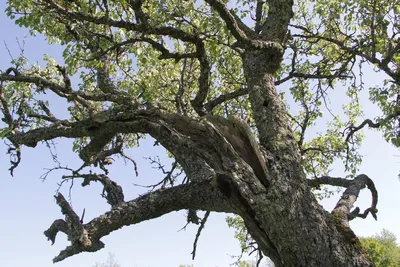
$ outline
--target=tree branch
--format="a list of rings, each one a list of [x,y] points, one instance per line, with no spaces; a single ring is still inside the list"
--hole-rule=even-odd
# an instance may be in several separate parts
[[[359,56],[367,60],[373,64],[375,64],[389,76],[396,82],[394,83],[400,84],[400,72],[395,72],[397,71],[391,69],[388,64],[392,58],[386,57],[382,60],[378,59],[372,52],[373,55],[369,55],[366,53],[361,51],[359,45],[357,41],[351,39],[351,36],[346,36],[346,43],[349,38],[356,43],[353,47],[347,46],[344,41],[341,41],[326,35],[321,35],[317,33],[314,33],[302,26],[294,25],[289,25],[297,29],[299,29],[305,32],[305,34],[294,34],[293,37],[299,37],[304,39],[308,39],[323,40],[332,43],[336,45],[341,49],[347,52],[347,53]],[[395,52],[392,50],[386,55],[390,56],[393,52],[393,56]]]
[[[198,42],[196,45],[196,52],[200,65],[200,75],[198,79],[199,89],[197,93],[195,98],[191,102],[194,109],[198,114],[198,115],[203,116],[207,114],[204,109],[203,104],[208,94],[209,90],[209,83],[210,73],[211,69],[209,60],[208,60],[203,42]]]
[[[244,87],[242,87],[232,92],[218,96],[218,97],[206,103],[204,106],[207,112],[210,113],[213,109],[215,107],[223,103],[224,102],[234,99],[240,96],[242,96],[248,94],[248,88]]]
[[[124,226],[135,224],[159,217],[172,211],[176,211],[189,208],[209,211],[226,212],[235,212],[234,208],[226,200],[220,192],[210,184],[210,180],[200,183],[180,185],[175,187],[146,194],[128,202],[124,202],[114,206],[112,210],[96,218],[84,225],[80,224],[79,218],[60,194],[56,196],[57,202],[62,209],[63,213],[66,217],[66,223],[61,220],[56,220],[49,229],[45,231],[45,235],[53,242],[56,236],[59,231],[66,233],[72,245],[68,247],[52,260],[57,262],[81,252],[86,251],[96,251],[105,246],[100,239],[114,231],[119,229]]]
[[[99,175],[95,174],[81,174],[83,175],[65,176],[62,177],[63,179],[68,178],[72,178],[81,177],[85,179],[82,183],[82,187],[89,185],[91,181],[95,181],[96,182],[98,181],[102,183],[103,187],[103,191],[102,196],[106,198],[107,199],[107,203],[111,205],[113,207],[119,204],[124,202],[124,196],[122,187],[112,180],[107,176],[102,174]],[[105,196],[104,192],[108,193]]]
[[[249,39],[243,29],[241,29],[240,25],[244,25],[239,18],[234,16],[227,8],[225,5],[218,0],[205,0],[209,5],[217,11],[220,16],[225,22],[227,27],[235,38],[236,38],[239,43],[241,42],[244,43],[248,43]]]
[[[136,24],[122,20],[114,20],[105,16],[97,16],[97,17],[86,14],[82,12],[77,12],[71,11],[63,7],[53,0],[44,0],[61,15],[62,15],[68,20],[74,19],[75,20],[85,22],[90,22],[99,25],[106,25],[124,29],[141,33],[169,36],[180,40],[185,42],[189,42],[195,44],[201,40],[197,36],[186,32],[180,29],[168,26],[153,27],[146,24]]]
[[[372,128],[377,128],[381,127],[382,123],[385,122],[386,122],[398,116],[400,116],[400,109],[399,109],[393,113],[387,115],[385,118],[381,119],[374,123],[371,119],[367,119],[362,122],[359,126],[352,126],[348,127],[349,131],[346,138],[346,141],[347,143],[354,134],[355,133],[363,128],[367,125]]]
[[[378,193],[372,180],[368,176],[364,174],[359,174],[355,179],[351,180],[346,179],[342,178],[336,178],[328,176],[322,176],[324,177],[308,180],[309,185],[313,187],[319,188],[322,184],[335,186],[339,186],[347,188],[344,192],[341,198],[332,212],[337,218],[339,218],[344,225],[348,226],[348,222],[356,217],[366,218],[366,217],[370,212],[375,219],[377,219],[376,215],[377,211]],[[366,187],[371,191],[372,199],[372,203],[370,208],[366,209],[363,214],[359,214],[359,209],[358,207],[350,213],[350,211],[358,197],[360,191]]]

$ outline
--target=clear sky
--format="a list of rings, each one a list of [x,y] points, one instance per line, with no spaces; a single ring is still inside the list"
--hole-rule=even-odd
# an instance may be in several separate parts
[[[53,173],[43,182],[39,177],[54,165],[48,149],[43,145],[39,145],[35,148],[22,148],[22,163],[15,171],[14,178],[9,175],[9,158],[6,154],[7,147],[0,141],[0,177],[1,181],[0,192],[0,265],[10,267],[41,266],[53,266],[51,259],[69,244],[63,234],[58,235],[54,246],[47,240],[43,233],[55,219],[63,218],[60,210],[53,197],[62,173]],[[196,261],[190,261],[193,242],[198,227],[189,225],[186,230],[179,231],[186,223],[185,212],[175,212],[157,219],[126,227],[102,239],[106,245],[105,249],[95,253],[82,253],[56,264],[59,267],[75,266],[80,267],[91,267],[97,262],[106,262],[109,252],[113,253],[122,267],[176,267],[180,264],[193,264],[197,267],[226,266],[235,261],[231,256],[240,254],[239,244],[233,237],[233,231],[227,227],[225,220],[226,214],[212,213],[198,243]],[[369,175],[374,181],[379,192],[378,213],[378,222],[371,218],[354,220],[351,224],[357,235],[368,236],[380,232],[384,227],[400,237],[398,204],[400,204],[400,183],[397,178],[400,167],[400,151],[384,141],[379,132],[369,130],[361,151],[364,157],[360,172]],[[152,169],[144,158],[159,154],[166,165],[170,162],[163,156],[163,150],[153,146],[153,142],[149,138],[137,149],[129,150],[128,154],[136,160],[139,166],[139,177],[135,177],[131,163],[116,162],[111,169],[111,177],[123,186],[127,201],[144,193],[146,189],[134,187],[132,183],[141,184],[149,184],[160,179],[163,174]],[[15,58],[19,53],[16,37],[21,42],[25,39],[25,55],[31,62],[40,61],[46,52],[61,62],[61,46],[48,46],[44,38],[40,36],[34,38],[29,36],[27,29],[20,29],[1,12],[0,17],[0,39],[6,43]],[[78,181],[72,189],[72,202],[74,210],[79,214],[86,208],[85,222],[109,210],[106,200],[99,197],[103,189],[97,183],[83,189]],[[60,162],[71,167],[78,167],[81,163],[78,158],[71,150],[70,141],[57,139],[57,155]],[[10,57],[4,45],[0,41],[0,69],[4,71],[9,65]],[[371,202],[369,191],[363,190],[356,205],[363,210],[369,206]],[[383,78],[371,72],[365,75],[366,86],[373,86]],[[375,117],[380,111],[369,103],[364,96],[366,117]],[[338,199],[337,196],[322,202],[327,209],[331,210]],[[330,175],[335,176],[344,175],[341,167],[337,163]],[[7,1],[0,0],[0,9],[4,10]],[[61,191],[68,196],[68,185]],[[334,95],[330,101],[336,101]],[[57,110],[62,114],[65,110]],[[60,104],[60,109],[66,107]]]

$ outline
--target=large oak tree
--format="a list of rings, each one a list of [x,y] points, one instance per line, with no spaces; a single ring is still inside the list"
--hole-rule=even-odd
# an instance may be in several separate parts
[[[371,215],[376,218],[377,193],[372,180],[366,175],[357,173],[361,159],[357,151],[362,138],[359,131],[367,126],[383,130],[385,139],[399,146],[398,132],[400,69],[400,2],[375,0],[339,1],[324,0],[310,1],[274,0],[267,1],[183,0],[156,1],[134,0],[99,1],[95,0],[8,0],[7,13],[18,25],[28,27],[32,34],[43,33],[51,43],[64,45],[64,62],[58,62],[46,55],[47,66],[30,65],[22,55],[0,74],[0,100],[5,126],[0,133],[8,141],[12,174],[22,158],[21,147],[29,147],[58,138],[73,139],[73,149],[83,162],[79,169],[64,168],[67,173],[62,180],[81,179],[83,187],[94,181],[101,182],[111,210],[84,224],[60,193],[55,197],[65,218],[54,221],[45,234],[53,243],[59,231],[66,234],[71,244],[55,258],[55,262],[84,251],[96,251],[104,247],[101,238],[115,230],[177,210],[188,210],[188,222],[205,223],[206,219],[198,219],[197,210],[238,214],[262,253],[271,258],[276,266],[373,266],[349,226],[350,220]],[[159,189],[132,200],[126,200],[121,187],[113,179],[106,166],[118,158],[130,159],[124,151],[138,145],[137,140],[147,134],[154,138],[175,161],[169,175],[159,183]],[[378,118],[358,121],[361,112],[357,94],[369,87],[362,82],[362,66],[370,66],[387,77],[382,86],[369,89],[370,100],[380,106],[384,115]],[[316,200],[316,190],[325,184],[347,188],[332,212],[325,211]],[[322,110],[330,110],[327,98],[335,87],[347,88],[348,103],[341,111],[345,121]],[[371,191],[373,202],[363,213],[359,208],[352,209],[360,190],[366,187]],[[342,160],[350,176],[342,178],[327,176],[328,169],[335,160]],[[55,116],[53,101],[56,97],[68,102],[69,117],[65,119]],[[330,120],[322,134],[306,135],[320,119]],[[175,176],[177,170],[183,170],[185,176],[181,178]]]

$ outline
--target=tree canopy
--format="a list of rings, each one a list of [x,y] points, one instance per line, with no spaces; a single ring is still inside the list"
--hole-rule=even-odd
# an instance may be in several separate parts
[[[382,230],[381,234],[370,237],[360,238],[361,243],[366,250],[369,256],[372,260],[375,263],[376,267],[394,267],[400,265],[400,248],[396,242],[397,238],[394,234],[387,230]]]
[[[279,266],[372,266],[359,241],[349,227],[350,220],[372,215],[376,220],[378,195],[372,179],[358,171],[362,159],[359,150],[366,126],[382,131],[384,139],[400,147],[399,123],[400,49],[400,1],[333,1],[321,0],[311,1],[273,0],[269,1],[181,0],[164,1],[126,0],[107,1],[87,0],[9,0],[6,13],[19,26],[29,28],[31,35],[44,34],[50,44],[60,44],[64,47],[62,63],[44,54],[45,65],[33,64],[21,53],[0,75],[0,98],[3,124],[0,136],[7,140],[11,175],[23,158],[23,146],[35,147],[40,143],[48,144],[57,137],[73,140],[72,149],[83,162],[77,169],[60,162],[55,168],[65,170],[62,181],[81,180],[84,187],[95,181],[104,185],[103,195],[112,208],[85,225],[60,192],[55,197],[65,219],[55,220],[44,234],[53,244],[58,232],[66,233],[71,244],[52,260],[56,262],[84,251],[93,252],[103,248],[102,237],[124,226],[155,218],[175,210],[187,210],[187,222],[198,224],[200,233],[210,212],[227,212],[239,215],[261,252]],[[174,163],[151,192],[132,200],[126,200],[123,191],[107,168],[116,159],[126,159],[138,168],[127,151],[138,146],[148,134],[164,147]],[[346,189],[332,212],[325,211],[316,201],[322,185],[330,185]],[[371,103],[379,106],[383,113],[378,117],[364,119],[360,96],[367,93]],[[353,207],[359,193],[365,186],[371,191],[372,204],[363,211]],[[367,67],[381,74],[383,82],[378,86],[365,84],[362,75]],[[348,176],[344,177],[329,177],[330,166],[340,160]],[[204,218],[198,218],[197,210],[207,211]],[[66,111],[59,111],[59,100],[63,101]]]

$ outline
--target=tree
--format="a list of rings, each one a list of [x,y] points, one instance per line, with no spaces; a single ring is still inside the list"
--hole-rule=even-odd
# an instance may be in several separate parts
[[[360,238],[361,243],[367,252],[372,261],[374,262],[376,267],[394,267],[400,265],[400,248],[397,244],[395,235],[389,231],[384,229],[380,235],[376,235],[372,237]]]
[[[203,227],[209,212],[227,212],[239,215],[261,252],[272,260],[276,266],[372,266],[372,262],[367,258],[358,239],[349,227],[349,220],[371,215],[376,219],[377,193],[373,181],[366,174],[357,174],[361,156],[356,152],[362,140],[361,130],[366,126],[382,130],[385,138],[396,146],[400,145],[398,95],[400,80],[399,1],[295,1],[287,0],[255,1],[239,0],[235,2],[216,0],[194,1],[190,0],[154,1],[132,0],[104,1],[9,0],[6,13],[21,26],[28,27],[32,34],[43,33],[50,42],[65,46],[63,63],[46,56],[47,66],[32,65],[22,56],[12,61],[12,66],[0,74],[3,121],[7,124],[0,133],[8,141],[12,174],[22,158],[22,146],[34,147],[41,142],[47,143],[56,138],[67,138],[73,140],[72,148],[84,163],[80,168],[72,169],[63,165],[54,167],[66,171],[62,181],[82,179],[84,187],[95,181],[104,185],[104,196],[112,209],[84,225],[61,193],[55,196],[66,220],[55,220],[45,234],[53,243],[58,232],[66,233],[71,244],[52,260],[56,262],[84,251],[92,252],[103,248],[102,237],[124,226],[155,218],[175,210],[188,210],[188,222],[199,223]],[[157,185],[159,189],[132,200],[125,200],[123,191],[106,168],[118,157],[131,160],[124,151],[135,146],[144,135],[149,135],[166,149],[175,162],[165,178]],[[370,100],[381,107],[383,115],[377,118],[359,121],[363,111],[357,97],[366,90],[362,78],[362,68],[369,65],[386,77],[382,86],[369,88]],[[326,184],[347,188],[330,214],[319,205],[314,190]],[[347,88],[348,103],[333,116],[326,97],[340,84]],[[362,213],[358,207],[352,210],[360,190],[367,186],[373,197],[372,205]],[[344,178],[328,176],[328,169],[335,160],[342,160],[349,176]],[[68,106],[68,118],[62,119],[52,111],[54,99],[64,99]],[[313,125],[330,120],[323,134],[312,134]],[[207,211],[204,219],[197,217],[197,210]],[[285,88],[287,94],[277,92],[279,88]],[[176,176],[183,170],[185,177]]]

